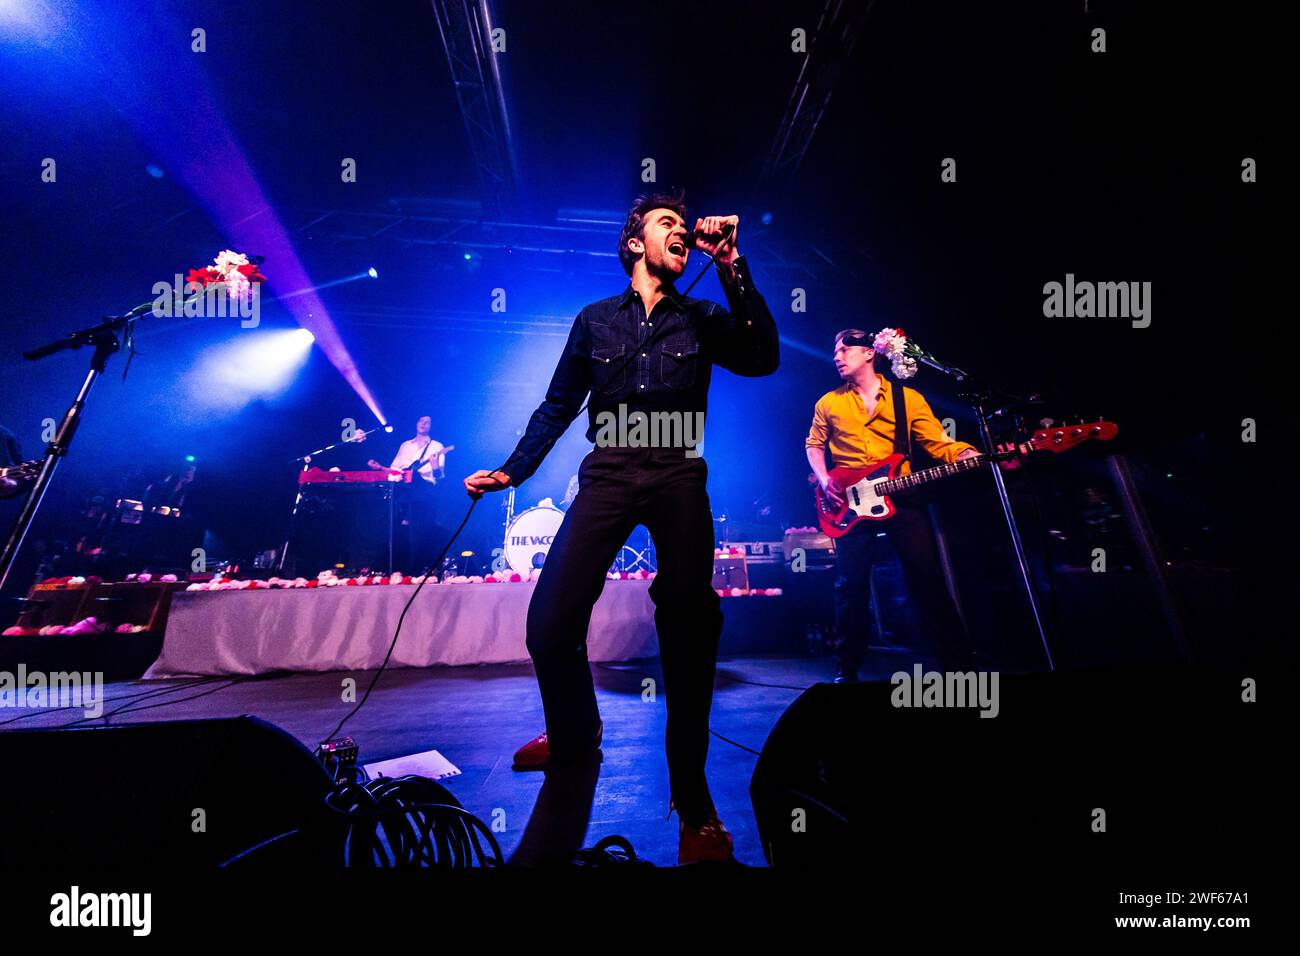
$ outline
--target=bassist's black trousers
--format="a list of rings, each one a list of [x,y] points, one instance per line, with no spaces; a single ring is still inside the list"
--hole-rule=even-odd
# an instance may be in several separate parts
[[[533,660],[544,707],[549,746],[557,760],[590,749],[600,719],[585,645],[591,614],[616,555],[633,530],[643,523],[654,541],[658,571],[648,591],[654,603],[664,687],[660,688],[667,708],[666,745],[672,797],[682,820],[693,826],[702,825],[712,808],[705,773],[715,664],[723,620],[719,598],[712,586],[714,531],[706,487],[707,467],[702,458],[687,458],[683,448],[597,448],[584,459],[579,472],[579,491],[552,545],[530,604],[527,621],[527,647]]]
[[[896,515],[884,522],[860,521],[845,535],[836,541],[838,576],[835,586],[836,629],[840,644],[838,653],[840,666],[855,671],[864,661],[871,631],[870,574],[879,541],[877,534],[885,532],[899,557],[911,601],[926,637],[933,641],[940,667],[947,671],[967,670],[972,667],[970,643],[943,576],[932,526],[924,507],[895,500]]]

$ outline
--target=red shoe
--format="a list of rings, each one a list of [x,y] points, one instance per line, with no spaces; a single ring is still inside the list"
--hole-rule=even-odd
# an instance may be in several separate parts
[[[732,836],[719,819],[715,810],[711,810],[709,817],[701,827],[691,827],[679,819],[679,842],[678,865],[705,862],[722,862],[734,860]],[[670,815],[673,809],[670,801]]]
[[[513,769],[521,771],[542,770],[547,769],[552,762],[547,733],[543,732],[520,748],[514,755]],[[599,722],[592,751],[599,751],[603,737],[603,721]]]

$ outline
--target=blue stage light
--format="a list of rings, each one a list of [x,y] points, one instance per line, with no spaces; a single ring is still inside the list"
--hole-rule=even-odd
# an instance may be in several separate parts
[[[378,274],[376,267],[370,267],[367,272],[368,276],[373,279],[378,279]]]

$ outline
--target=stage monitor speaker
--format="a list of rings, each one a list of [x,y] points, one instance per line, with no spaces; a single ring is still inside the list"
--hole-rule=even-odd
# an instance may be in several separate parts
[[[1223,859],[1269,836],[1260,807],[1270,797],[1264,777],[1277,762],[1266,754],[1265,722],[1258,704],[1243,701],[1242,674],[1193,669],[1134,669],[1121,672],[1084,672],[999,676],[996,717],[981,718],[976,708],[899,707],[893,701],[904,687],[885,681],[851,685],[817,684],[800,696],[776,723],[757,762],[750,790],[764,853],[772,866],[834,867],[874,860],[883,868],[910,859],[1006,860],[1111,863],[1150,854]],[[1253,785],[1243,786],[1240,769],[1249,767]]]
[[[330,814],[322,801],[333,785],[324,768],[302,744],[278,727],[251,716],[237,718],[156,722],[97,728],[0,732],[0,760],[6,780],[0,790],[0,822],[6,835],[0,841],[0,867],[91,868],[214,867],[248,848],[290,830],[320,822]]]

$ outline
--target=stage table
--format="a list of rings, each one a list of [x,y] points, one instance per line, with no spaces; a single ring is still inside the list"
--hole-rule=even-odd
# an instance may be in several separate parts
[[[367,670],[380,667],[413,586],[374,585],[303,589],[273,589],[179,592],[174,595],[160,656],[144,675],[145,679],[199,675],[251,675],[277,671]],[[410,667],[518,662],[528,660],[525,629],[527,609],[535,583],[426,585],[408,611],[389,667]],[[592,661],[619,661],[658,654],[648,580],[608,581],[594,609],[589,635],[589,656]]]

